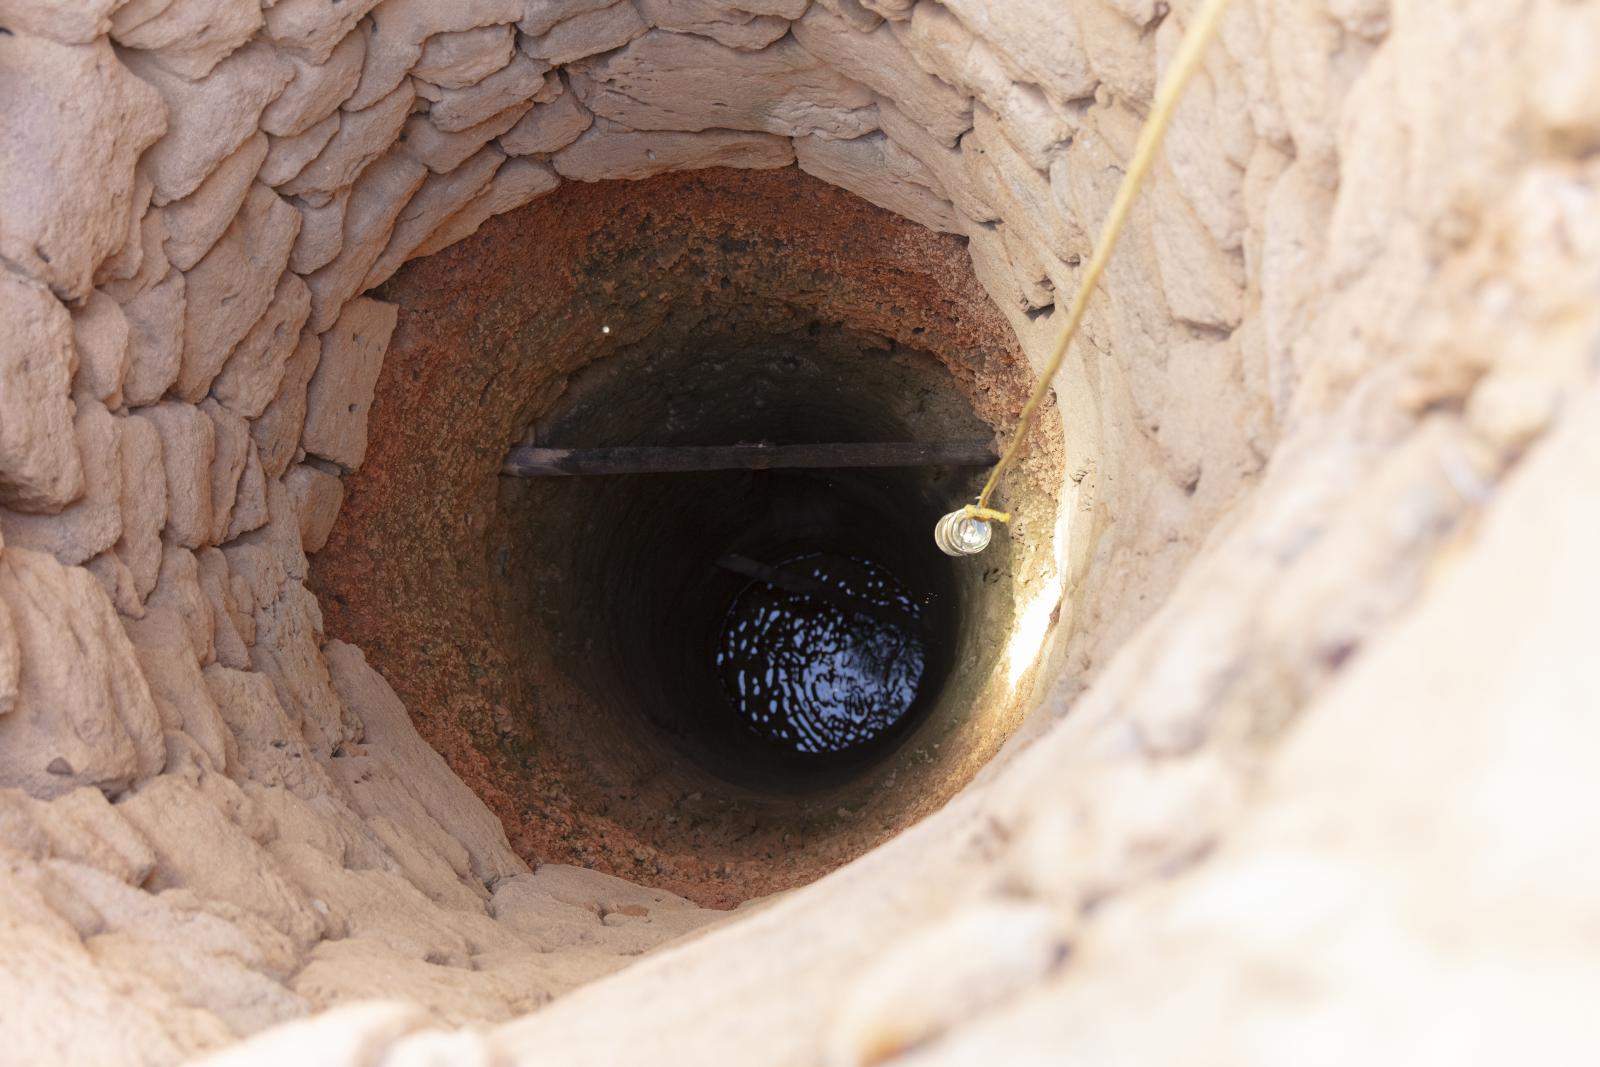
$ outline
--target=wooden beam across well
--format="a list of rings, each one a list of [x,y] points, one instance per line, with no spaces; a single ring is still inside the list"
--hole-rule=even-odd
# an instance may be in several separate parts
[[[988,466],[998,459],[989,440],[962,441],[810,444],[783,445],[743,444],[720,446],[637,446],[584,448],[512,447],[501,471],[508,476],[530,477],[674,473],[737,470],[915,467],[920,466]]]

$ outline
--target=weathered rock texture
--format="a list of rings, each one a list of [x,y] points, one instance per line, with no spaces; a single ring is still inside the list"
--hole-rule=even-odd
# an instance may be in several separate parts
[[[978,782],[943,810],[833,876],[534,1013],[546,1000],[716,916],[666,893],[516,856],[500,822],[419,737],[393,690],[356,647],[328,638],[304,554],[337,524],[331,478],[361,468],[369,401],[394,313],[363,294],[399,268],[560,185],[718,166],[802,169],[916,222],[966,238],[974,272],[1038,364],[1194,2],[951,0],[277,0],[0,0],[0,737],[0,1040],[18,1063],[170,1064],[256,1035],[215,1062],[782,1063],[1453,1061],[1596,1062],[1585,990],[1597,984],[1594,746],[1600,502],[1600,183],[1596,5],[1566,0],[1236,0],[1057,385],[1066,470],[1048,550],[1056,576],[1016,618],[1016,675],[1060,663],[1056,684]]]

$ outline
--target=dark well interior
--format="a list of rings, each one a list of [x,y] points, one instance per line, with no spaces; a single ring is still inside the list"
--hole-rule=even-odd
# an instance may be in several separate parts
[[[935,234],[790,169],[772,172],[705,171],[626,183],[575,184],[486,224],[474,237],[406,268],[377,295],[400,306],[399,324],[377,385],[366,463],[346,478],[346,505],[312,572],[330,635],[357,643],[403,698],[422,734],[502,819],[514,847],[532,861],[579,863],[719,905],[808,882],[942,805],[992,755],[1021,718],[1026,695],[1005,663],[1014,614],[1048,569],[1060,438],[1042,432],[1008,492],[1030,515],[978,558],[950,561],[933,546],[933,522],[976,490],[982,471],[935,468],[516,479],[499,474],[507,450],[520,441],[554,446],[984,439],[1015,416],[1028,382],[1011,332],[972,276],[962,240]],[[770,563],[812,549],[869,557],[930,598],[929,664],[913,711],[879,741],[831,758],[793,752],[760,737],[735,716],[713,665],[715,639],[728,604],[748,580],[715,565],[729,550]]]
[[[934,550],[930,519],[975,490],[980,471],[922,467],[889,469],[744,471],[575,478],[506,479],[502,484],[500,534],[508,594],[527,596],[510,614],[526,622],[525,641],[548,650],[553,668],[577,684],[581,709],[543,703],[532,710],[537,719],[585,713],[620,757],[605,769],[635,782],[677,776],[682,761],[750,789],[786,794],[835,785],[902,744],[934,709],[951,716],[940,697],[953,670],[984,673],[994,652],[964,620],[985,590],[983,575],[1005,582],[1005,538],[986,560],[954,560]],[[537,443],[555,445],[797,443],[988,438],[989,433],[934,356],[814,321],[795,333],[777,336],[702,335],[668,348],[652,337],[585,370],[534,432]],[[830,755],[804,753],[758,735],[738,714],[715,667],[715,650],[729,606],[751,579],[717,565],[728,552],[771,564],[815,552],[863,558],[887,568],[922,604],[927,658],[916,700],[901,721],[877,740]]]

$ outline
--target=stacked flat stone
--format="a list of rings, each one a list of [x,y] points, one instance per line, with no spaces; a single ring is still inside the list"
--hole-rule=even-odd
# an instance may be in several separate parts
[[[453,1028],[514,1019],[714,915],[592,872],[526,868],[490,812],[419,739],[403,707],[357,648],[327,639],[305,574],[366,451],[366,416],[398,310],[364,294],[401,268],[568,181],[623,179],[710,166],[800,169],[969,244],[975,269],[1036,361],[1046,350],[1056,293],[1069,292],[1190,4],[1120,0],[92,0],[0,0],[0,747],[0,1043],[18,1061],[171,1064],[322,1009],[388,997],[266,1033],[216,1062],[273,1064],[314,1049],[328,1063],[625,1062],[642,1047],[658,1062],[873,1063],[907,1048],[917,1063],[1096,1045],[1119,1020],[1158,1050],[1195,1030],[1167,997],[1134,998],[1176,1025],[1129,1021],[1079,990],[1101,976],[1165,990],[1158,966],[1093,949],[1091,912],[1196,863],[1239,811],[1242,786],[1293,714],[1327,692],[1345,655],[1414,601],[1438,549],[1553,424],[1591,368],[1594,315],[1584,295],[1600,251],[1594,64],[1569,44],[1600,32],[1588,6],[1541,3],[1239,2],[1171,132],[1168,147],[1059,388],[1071,470],[1055,535],[1071,676],[1027,733],[1041,739],[965,799],[826,884],[493,1033]],[[1268,950],[1240,934],[1253,916],[1219,910],[1167,929],[1157,964],[1191,950],[1229,974]],[[1393,858],[1359,841],[1318,852],[1319,883],[1368,876]],[[1308,984],[1351,982],[1333,947],[1316,941],[1291,963]],[[1313,814],[1347,780],[1272,786]],[[1265,868],[1258,897],[1304,890],[1292,871]],[[651,910],[650,926],[603,921],[631,904]],[[798,969],[775,996],[769,967],[782,958]],[[1108,926],[1107,945],[1139,945],[1131,924]],[[1245,1037],[1207,1033],[1220,1063]],[[1284,855],[1262,834],[1241,863]],[[1465,1018],[1516,1015],[1466,998]],[[1157,895],[1146,916],[1184,918]]]

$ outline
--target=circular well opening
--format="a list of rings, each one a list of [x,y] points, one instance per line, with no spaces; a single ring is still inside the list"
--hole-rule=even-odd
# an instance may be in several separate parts
[[[764,172],[710,170],[625,183],[575,184],[488,223],[474,237],[406,268],[378,293],[401,309],[371,410],[367,462],[345,478],[346,503],[312,570],[330,634],[359,645],[405,701],[421,733],[501,818],[513,846],[528,859],[589,866],[721,907],[804,883],[856,856],[940,806],[982,766],[1023,718],[1042,637],[1018,656],[1013,621],[1052,588],[1059,435],[1041,434],[1008,491],[1027,516],[977,558],[952,559],[937,551],[931,534],[939,516],[976,491],[983,471],[945,467],[751,471],[524,479],[500,475],[508,450],[520,442],[566,447],[989,440],[1018,410],[1030,379],[1010,329],[972,275],[963,240],[933,233],[792,169]],[[724,623],[753,578],[725,564],[730,556],[769,567],[818,553],[882,567],[919,601],[925,655],[914,701],[887,729],[836,752],[808,752],[749,725],[717,665]]]

